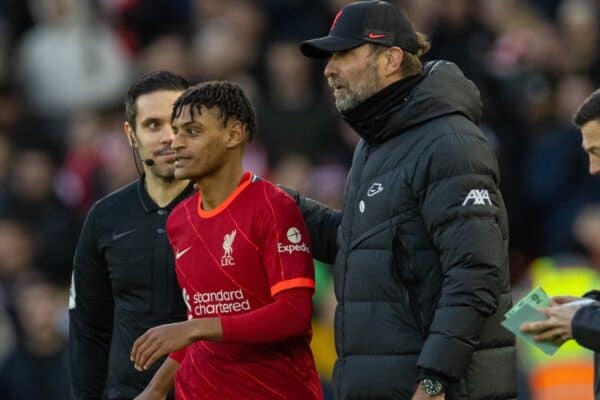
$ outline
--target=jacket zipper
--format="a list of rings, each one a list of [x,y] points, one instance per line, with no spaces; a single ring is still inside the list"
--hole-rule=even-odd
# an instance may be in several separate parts
[[[426,337],[424,318],[420,306],[418,291],[414,291],[415,303],[414,309],[413,311],[416,315],[417,319],[417,323],[421,333],[424,338]],[[413,276],[416,276],[414,269],[413,264],[409,256],[409,267],[411,272]],[[406,248],[403,243],[404,248]]]
[[[346,277],[348,269],[348,260],[350,249],[350,245],[352,242],[353,232],[352,228],[355,224],[354,218],[356,214],[356,210],[359,206],[360,201],[359,198],[360,183],[363,182],[363,175],[371,150],[371,146],[366,142],[364,142],[365,148],[365,154],[361,165],[360,171],[352,171],[358,174],[355,187],[354,198],[351,205],[351,209],[350,222],[348,228],[349,230],[347,239],[347,247],[345,251],[344,268],[344,272],[340,302],[344,303],[346,288]]]
[[[359,173],[356,183],[357,184],[354,188],[354,198],[351,205],[351,211],[347,244],[345,251],[343,280],[339,302],[343,306],[340,324],[340,329],[341,333],[340,337],[341,341],[340,345],[340,349],[343,355],[342,363],[345,363],[346,358],[345,339],[344,328],[345,330],[345,318],[346,306],[345,302],[346,282],[348,270],[348,260],[350,249],[350,244],[352,240],[352,227],[354,224],[354,217],[359,203],[355,201],[359,198],[360,183],[363,181],[362,176],[370,154],[371,148],[365,141],[366,152],[361,167],[360,171],[352,171]],[[337,394],[341,397],[341,392]]]
[[[406,289],[408,300],[409,305],[414,315],[420,332],[424,339],[426,336],[425,325],[423,316],[422,311],[419,305],[419,296],[417,291],[407,285],[404,285]],[[412,276],[416,277],[414,266],[408,252],[408,249],[404,241],[399,237],[398,233],[399,229],[398,228],[395,235],[398,240],[406,257],[410,271]],[[396,256],[394,251],[394,258],[397,266],[397,261]]]

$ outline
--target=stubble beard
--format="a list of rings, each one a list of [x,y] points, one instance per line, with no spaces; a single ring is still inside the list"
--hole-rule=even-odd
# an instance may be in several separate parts
[[[375,62],[371,62],[366,67],[361,80],[357,82],[354,88],[350,88],[348,81],[341,81],[347,94],[335,96],[335,106],[341,114],[354,108],[381,89],[381,85],[378,73],[378,66]],[[335,87],[335,81],[329,83],[333,83]]]
[[[151,174],[157,178],[167,183],[172,183],[175,179],[175,165],[169,165],[161,167],[154,165],[149,168]]]

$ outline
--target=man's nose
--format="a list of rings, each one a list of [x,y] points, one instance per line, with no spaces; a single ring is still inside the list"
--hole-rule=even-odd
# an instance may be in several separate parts
[[[171,149],[176,150],[176,151],[185,147],[184,141],[182,140],[181,135],[173,135],[172,140],[171,138],[170,145]]]
[[[337,66],[335,59],[334,61],[332,56],[328,61],[325,67],[324,71],[324,75],[327,79],[328,78],[338,73]]]
[[[163,144],[171,144],[173,141],[175,137],[173,129],[171,126],[167,126],[169,127],[165,127],[163,135],[161,140]]]

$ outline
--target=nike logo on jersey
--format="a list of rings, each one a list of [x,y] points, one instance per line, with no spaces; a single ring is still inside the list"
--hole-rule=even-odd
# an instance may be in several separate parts
[[[183,250],[179,251],[176,252],[176,259],[179,259],[181,257],[191,249],[191,246],[189,246],[189,247]]]
[[[128,231],[120,233],[113,233],[112,238],[112,240],[117,240],[122,238],[136,231],[136,229],[133,229]]]

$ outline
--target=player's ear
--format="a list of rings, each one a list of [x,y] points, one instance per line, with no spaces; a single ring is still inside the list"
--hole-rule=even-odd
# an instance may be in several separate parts
[[[244,126],[241,121],[236,120],[231,123],[228,137],[227,148],[233,148],[238,146],[244,142],[245,138],[245,130]]]
[[[137,147],[137,143],[135,139],[135,134],[130,124],[126,121],[123,126],[123,131],[125,135],[127,138],[127,140],[131,147]]]

